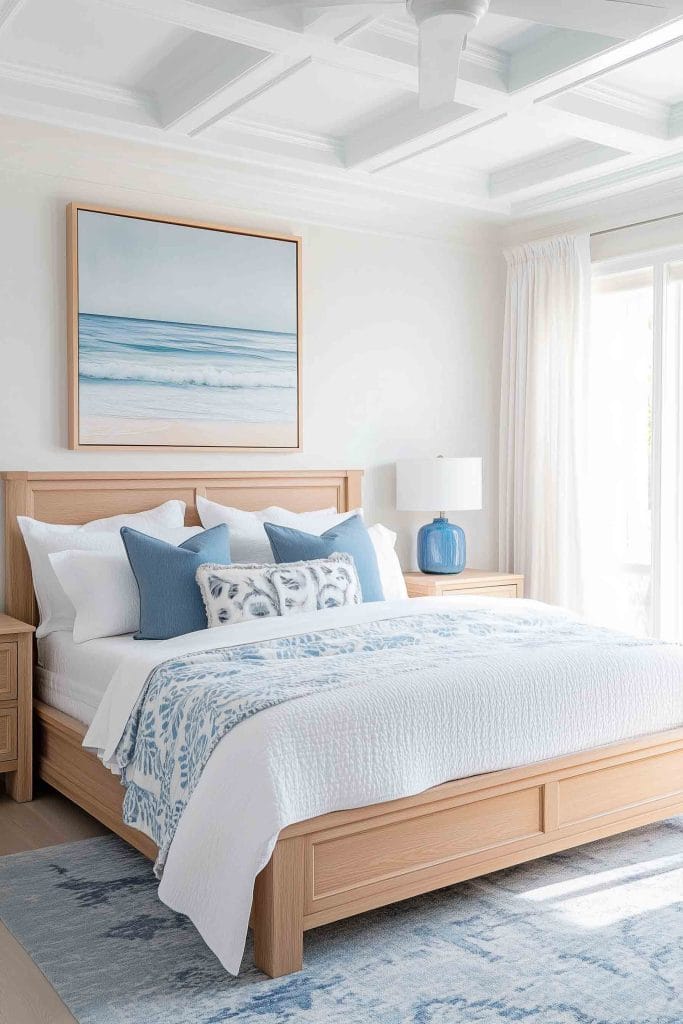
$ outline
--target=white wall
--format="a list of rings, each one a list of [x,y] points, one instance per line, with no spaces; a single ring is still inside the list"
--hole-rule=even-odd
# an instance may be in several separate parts
[[[486,511],[459,516],[470,541],[470,564],[488,568],[497,565],[496,474],[501,325],[504,282],[499,247],[492,243],[446,242],[322,227],[231,208],[224,197],[196,200],[170,186],[168,177],[125,162],[75,160],[74,150],[43,149],[44,167],[38,170],[35,148],[0,159],[0,469],[28,470],[223,469],[365,467],[364,499],[370,521],[380,520],[400,530],[400,553],[405,565],[411,563],[414,530],[425,517],[400,514],[393,507],[393,463],[398,457],[425,454],[484,455]],[[250,227],[288,231],[303,236],[304,408],[304,451],[296,456],[171,453],[73,453],[66,450],[65,203],[74,199]]]

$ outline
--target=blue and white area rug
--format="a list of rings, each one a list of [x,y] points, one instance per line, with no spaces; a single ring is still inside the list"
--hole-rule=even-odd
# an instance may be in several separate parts
[[[267,979],[254,968],[248,948],[239,979],[226,975],[187,919],[177,916],[158,902],[150,864],[114,837],[94,839],[0,859],[0,917],[54,986],[80,1024],[319,1024],[618,1024],[683,1024],[683,818],[679,818],[467,883],[307,933],[304,972],[278,980]]]

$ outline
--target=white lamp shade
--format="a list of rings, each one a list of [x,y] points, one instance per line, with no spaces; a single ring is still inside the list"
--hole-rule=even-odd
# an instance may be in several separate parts
[[[396,504],[399,511],[465,511],[482,509],[482,459],[478,457],[470,458],[438,458],[402,460],[396,464]]]

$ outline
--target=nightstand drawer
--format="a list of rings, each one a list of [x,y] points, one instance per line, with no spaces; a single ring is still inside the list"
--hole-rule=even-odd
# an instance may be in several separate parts
[[[517,587],[514,585],[499,586],[475,588],[463,588],[459,590],[445,591],[445,595],[462,596],[470,595],[481,596],[487,596],[503,598],[517,598]]]
[[[522,598],[524,594],[524,577],[518,574],[466,568],[461,574],[427,574],[419,572],[405,572],[404,577],[409,598],[425,596],[438,597],[463,596],[470,595],[503,598]]]
[[[16,643],[10,642],[5,643],[0,643],[0,701],[9,700],[13,700],[17,698],[17,647]]]
[[[17,757],[17,708],[9,708],[7,709],[0,709],[0,765],[5,761],[14,761]]]

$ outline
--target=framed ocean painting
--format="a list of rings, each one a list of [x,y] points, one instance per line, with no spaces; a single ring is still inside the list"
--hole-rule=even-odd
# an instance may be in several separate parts
[[[254,233],[218,226],[73,203],[67,209],[69,388],[69,448],[74,449],[171,449],[292,451],[301,449],[301,246],[298,238]]]

